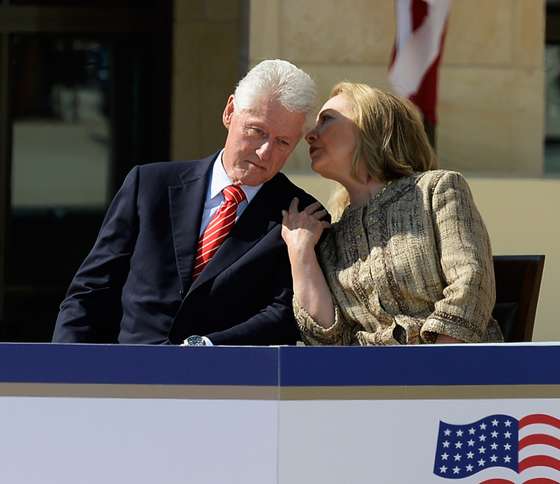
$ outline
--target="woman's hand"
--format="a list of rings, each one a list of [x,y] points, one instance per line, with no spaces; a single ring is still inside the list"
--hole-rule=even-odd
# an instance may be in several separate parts
[[[319,240],[324,229],[330,227],[330,223],[321,220],[327,213],[318,202],[312,204],[301,211],[298,210],[298,199],[294,198],[290,204],[288,211],[283,210],[282,229],[281,234],[287,246],[291,266],[294,295],[302,308],[321,326],[328,328],[335,323],[335,312],[331,294],[315,253],[315,246]]]
[[[327,211],[321,208],[320,202],[316,202],[308,206],[300,212],[298,209],[298,199],[294,198],[289,207],[288,211],[283,210],[282,229],[281,234],[289,250],[304,250],[314,248],[319,240],[324,229],[330,227],[330,223],[321,219],[327,215]]]
[[[437,338],[435,342],[437,344],[450,344],[465,343],[465,341],[460,340],[453,337],[442,334],[438,334]]]

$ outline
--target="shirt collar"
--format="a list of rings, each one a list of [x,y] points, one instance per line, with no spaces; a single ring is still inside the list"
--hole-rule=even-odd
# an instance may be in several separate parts
[[[224,188],[232,184],[231,180],[227,174],[223,166],[223,155],[224,149],[219,153],[213,166],[210,184],[210,199],[212,199],[220,194]],[[254,197],[262,186],[262,184],[255,186],[241,185],[241,189],[244,191],[247,201],[250,202]]]

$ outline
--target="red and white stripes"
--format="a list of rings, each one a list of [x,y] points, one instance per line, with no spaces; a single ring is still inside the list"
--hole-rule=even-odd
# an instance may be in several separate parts
[[[236,221],[238,205],[245,199],[245,194],[239,186],[230,185],[222,191],[225,200],[211,218],[208,225],[200,237],[198,243],[197,253],[192,276],[193,280],[200,275],[200,274],[217,251],[227,236],[228,236]]]
[[[396,0],[397,32],[393,59],[389,69],[389,79],[396,93],[402,96],[410,98],[420,109],[427,120],[434,124],[436,123],[436,114],[438,67],[442,54],[447,20],[451,5],[451,0]]]

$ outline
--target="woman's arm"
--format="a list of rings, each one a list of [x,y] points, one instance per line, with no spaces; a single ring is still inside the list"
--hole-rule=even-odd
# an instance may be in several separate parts
[[[428,318],[422,329],[422,338],[429,342],[453,342],[447,338],[467,342],[477,342],[484,341],[488,324],[495,299],[495,287],[492,258],[488,234],[481,217],[474,203],[468,184],[460,174],[453,172],[446,172],[436,180],[431,199],[435,237],[443,273],[444,286],[442,299],[436,301],[434,311]]]
[[[331,327],[335,321],[335,312],[332,297],[328,286],[316,256],[315,247],[324,229],[331,226],[328,222],[321,220],[327,213],[317,202],[310,205],[301,211],[298,211],[298,198],[293,198],[288,211],[283,211],[283,219],[282,236],[287,246],[291,267],[293,282],[294,295],[300,307],[306,311],[309,316],[325,329]]]

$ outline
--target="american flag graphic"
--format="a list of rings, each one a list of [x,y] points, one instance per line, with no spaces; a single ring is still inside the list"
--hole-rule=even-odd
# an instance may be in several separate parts
[[[493,469],[502,468],[506,471],[493,476],[491,472],[484,472],[485,479],[477,482],[488,484],[511,484],[520,482],[534,484],[560,483],[560,419],[546,414],[531,414],[518,419],[508,415],[497,414],[485,417],[469,424],[455,425],[440,421],[433,472],[437,476],[449,479],[463,479],[489,468]],[[511,478],[503,478],[509,473]]]

